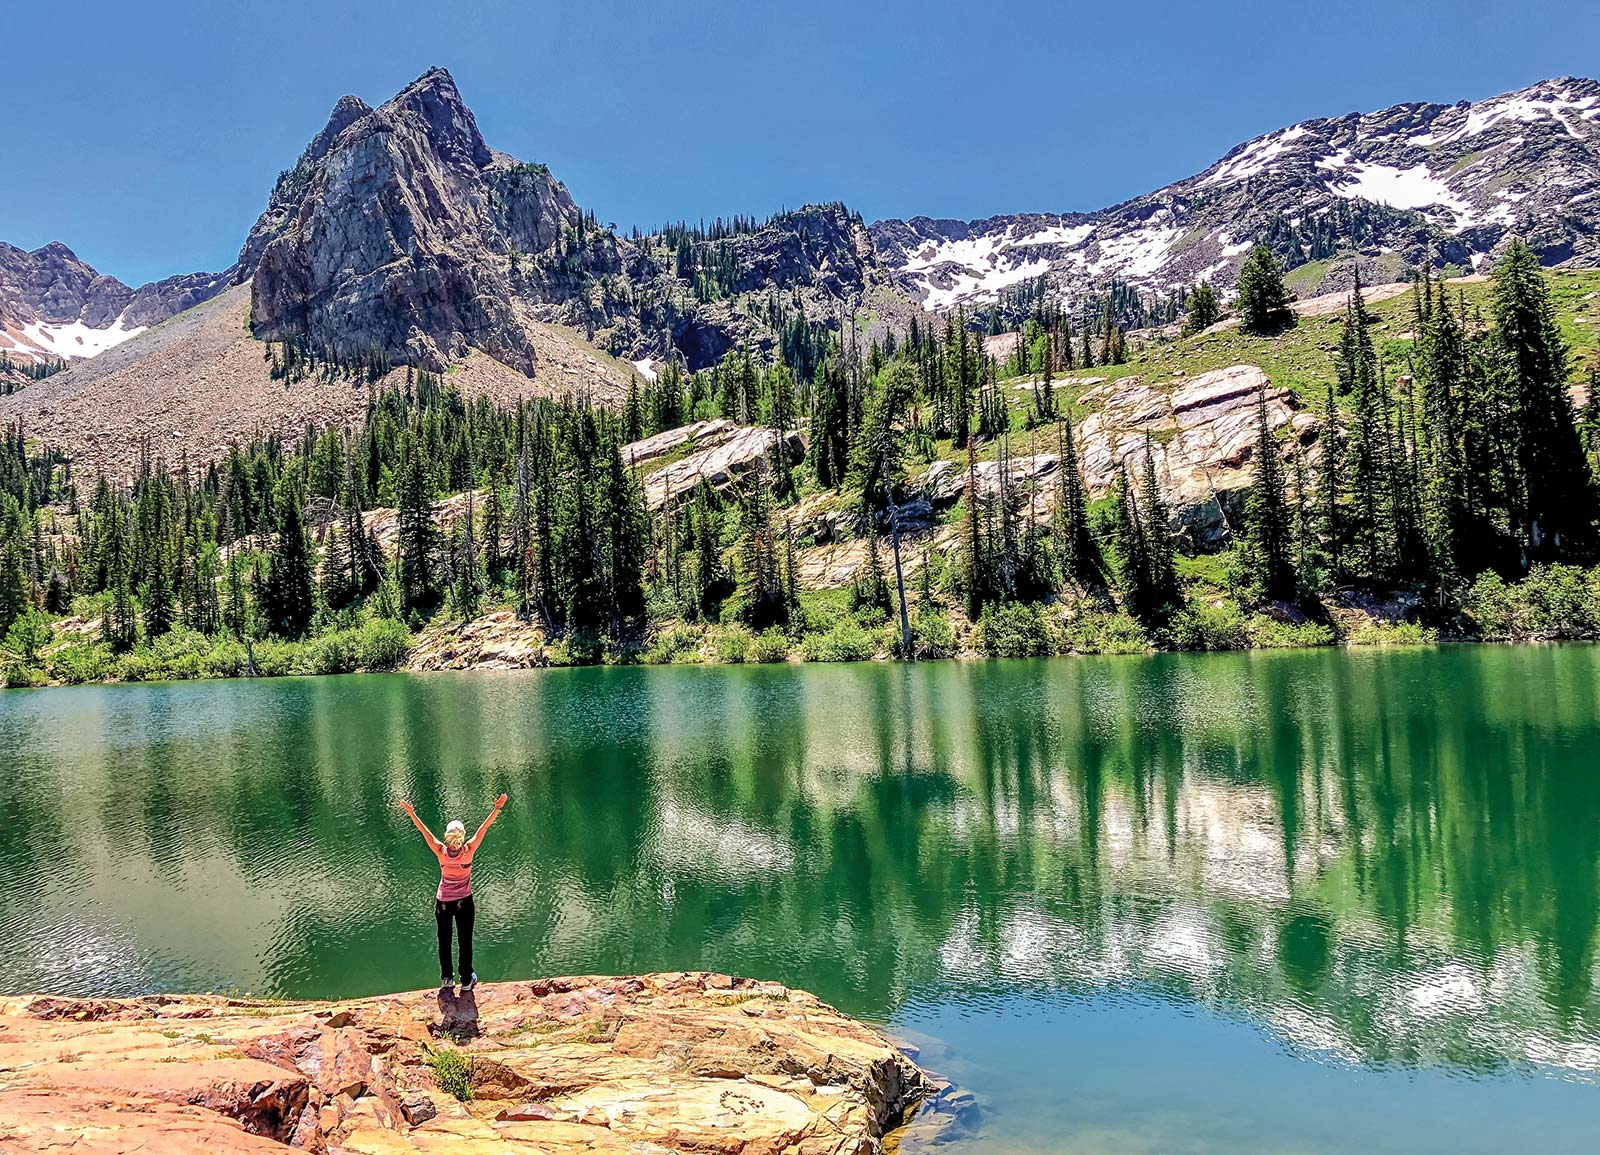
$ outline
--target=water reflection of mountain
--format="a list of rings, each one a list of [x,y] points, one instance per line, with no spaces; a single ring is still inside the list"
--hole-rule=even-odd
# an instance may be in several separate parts
[[[370,678],[89,693],[55,699],[83,725],[0,716],[8,737],[48,723],[56,735],[29,756],[30,777],[0,787],[8,812],[48,819],[48,790],[64,788],[65,878],[45,905],[117,940],[117,957],[182,956],[179,901],[260,912],[256,937],[226,916],[218,965],[243,953],[259,959],[259,986],[302,994],[424,983],[428,863],[391,811],[396,792],[468,816],[505,783],[517,800],[486,862],[482,951],[517,973],[707,966],[778,976],[858,1013],[889,1017],[910,999],[984,1000],[1017,989],[1092,991],[1110,987],[1199,1001],[1270,1028],[1293,1044],[1361,1062],[1447,1062],[1475,1068],[1530,1061],[1589,1071],[1600,1065],[1593,973],[1600,837],[1600,651],[1575,648],[1479,648],[1380,654],[1307,653],[1009,664],[730,670],[607,670],[511,677]],[[0,852],[16,871],[45,877],[38,847],[2,832]]]

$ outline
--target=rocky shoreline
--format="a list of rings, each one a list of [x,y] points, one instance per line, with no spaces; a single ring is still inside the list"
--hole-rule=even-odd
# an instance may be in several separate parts
[[[226,1155],[293,1148],[330,1155],[475,1155],[495,1152],[772,1155],[871,1155],[897,1147],[903,1125],[921,1104],[958,1097],[884,1037],[805,993],[779,985],[702,971],[626,977],[577,977],[482,985],[472,992],[427,991],[335,1002],[279,1002],[211,996],[81,999],[33,996],[0,998],[0,1150],[98,1155],[139,1151]]]

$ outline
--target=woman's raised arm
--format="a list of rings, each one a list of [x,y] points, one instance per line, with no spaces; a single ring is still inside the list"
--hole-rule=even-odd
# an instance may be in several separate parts
[[[399,804],[416,827],[422,834],[429,845],[436,853],[442,849],[442,844],[432,833],[416,814],[413,807],[408,801],[402,800]]]
[[[508,796],[502,793],[497,800],[492,810],[469,842],[469,845],[475,849],[481,842],[487,831],[498,816],[508,800]]]

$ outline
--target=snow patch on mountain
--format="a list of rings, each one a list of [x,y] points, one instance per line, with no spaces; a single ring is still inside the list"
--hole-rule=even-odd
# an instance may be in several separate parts
[[[1148,226],[1100,242],[1100,258],[1088,267],[1097,275],[1113,273],[1127,278],[1142,278],[1154,273],[1160,268],[1169,250],[1181,234],[1181,230],[1174,225],[1164,226]]]
[[[1403,170],[1389,165],[1372,163],[1355,165],[1329,190],[1340,196],[1351,199],[1357,198],[1402,209],[1427,209],[1443,206],[1451,215],[1451,223],[1471,217],[1470,207],[1456,197],[1447,185],[1433,176],[1424,163]]]
[[[1274,160],[1288,151],[1293,142],[1308,134],[1308,128],[1302,124],[1270,134],[1246,145],[1238,156],[1226,159],[1209,175],[1199,183],[1206,185],[1242,180],[1272,171]]]
[[[1062,224],[1031,228],[1012,223],[1001,231],[955,239],[928,239],[907,255],[901,269],[911,275],[922,293],[924,309],[934,310],[948,308],[964,300],[993,300],[1001,290],[1039,276],[1048,271],[1051,261],[1029,253],[1046,246],[1055,251],[1078,249],[1093,235],[1094,224],[1068,225]]]
[[[1067,302],[1103,291],[1113,278],[1158,295],[1209,277],[1220,292],[1229,290],[1249,249],[1266,237],[1288,268],[1323,262],[1299,283],[1307,294],[1336,288],[1355,259],[1367,274],[1391,275],[1431,262],[1434,268],[1484,267],[1515,232],[1525,237],[1546,264],[1600,267],[1600,85],[1591,79],[1561,78],[1477,102],[1399,104],[1386,109],[1310,120],[1247,141],[1198,174],[1118,205],[1083,215],[1030,214],[971,221],[884,221],[873,226],[873,236],[899,285],[928,309],[993,302],[1002,287],[1041,274],[1052,297]]]
[[[123,320],[119,318],[112,326],[100,329],[93,328],[80,321],[63,324],[32,322],[23,326],[20,334],[0,331],[0,351],[34,360],[43,360],[57,358],[70,360],[93,357],[145,331],[146,326],[125,327]]]
[[[968,299],[993,300],[1002,289],[1043,275],[1050,267],[1050,260],[1040,259],[992,269],[981,274],[965,269],[953,274],[948,285],[942,286],[928,285],[923,305],[926,310],[942,310]]]

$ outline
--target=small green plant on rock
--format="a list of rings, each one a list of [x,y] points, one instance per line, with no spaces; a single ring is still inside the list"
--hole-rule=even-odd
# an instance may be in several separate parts
[[[472,1100],[471,1077],[471,1059],[455,1048],[443,1047],[431,1052],[429,1060],[437,1085],[463,1103]]]

